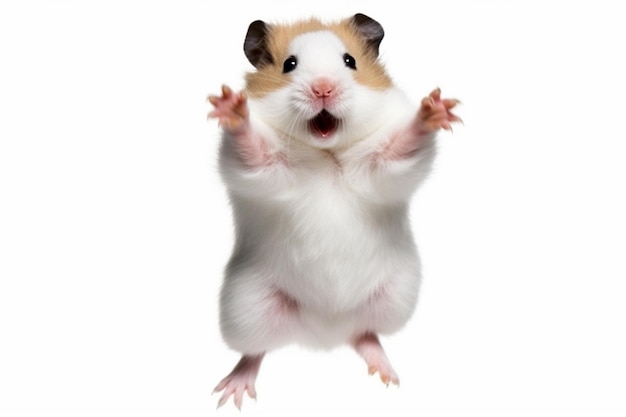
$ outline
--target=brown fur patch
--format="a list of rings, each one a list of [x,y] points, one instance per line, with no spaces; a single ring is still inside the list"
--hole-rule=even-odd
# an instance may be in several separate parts
[[[296,36],[309,32],[323,30],[330,30],[338,36],[346,47],[346,52],[353,56],[357,63],[357,69],[354,73],[354,77],[357,82],[373,89],[380,90],[392,87],[392,82],[381,63],[377,59],[367,48],[365,42],[358,34],[348,19],[329,24],[323,24],[320,20],[314,18],[287,25],[272,24],[269,28],[269,35],[268,44],[273,63],[265,66],[259,70],[247,73],[245,77],[247,93],[252,97],[260,98],[289,84],[290,80],[289,74],[283,74],[283,63],[288,57],[286,52],[289,44]]]
[[[361,84],[365,85],[373,89],[382,90],[392,87],[392,81],[377,58],[366,46],[365,42],[357,33],[348,18],[330,27],[333,32],[336,33],[346,46],[347,52],[353,56],[357,63],[357,69],[354,73],[355,80]]]

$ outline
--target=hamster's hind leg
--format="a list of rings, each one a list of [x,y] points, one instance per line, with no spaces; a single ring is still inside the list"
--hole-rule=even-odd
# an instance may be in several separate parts
[[[254,275],[227,277],[222,289],[221,300],[221,328],[224,339],[229,346],[243,354],[240,360],[229,375],[224,378],[215,388],[214,393],[224,391],[218,403],[219,408],[233,395],[235,405],[240,409],[245,391],[252,398],[256,398],[255,381],[265,353],[294,341],[299,328],[300,307],[297,302],[286,293]]]
[[[278,348],[293,342],[300,324],[300,307],[297,301],[284,291],[268,283],[256,275],[251,274],[244,277],[240,276],[233,279],[227,279],[222,289],[220,304],[220,324],[222,336],[229,347],[244,354],[256,354]]]
[[[378,372],[381,379],[386,385],[392,384],[399,385],[399,379],[388,359],[376,334],[372,333],[365,333],[357,338],[353,343],[353,347],[357,352],[365,361],[368,366],[368,371],[371,376],[377,372]]]

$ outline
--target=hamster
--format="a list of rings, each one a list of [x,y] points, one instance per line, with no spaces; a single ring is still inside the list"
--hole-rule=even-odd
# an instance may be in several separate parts
[[[439,88],[434,90],[415,107],[393,83],[377,56],[385,32],[377,21],[360,13],[349,18],[327,24],[315,18],[290,24],[269,24],[259,20],[250,23],[244,43],[244,53],[256,70],[245,75],[245,89],[239,93],[223,85],[221,95],[208,97],[214,108],[208,115],[218,120],[223,132],[218,166],[232,205],[236,237],[233,253],[226,267],[220,298],[220,329],[227,345],[242,354],[240,362],[217,386],[214,392],[223,392],[218,408],[232,396],[237,407],[241,408],[244,392],[256,399],[255,382],[264,354],[292,342],[324,350],[347,343],[365,360],[370,374],[378,373],[384,383],[400,384],[377,336],[392,334],[403,327],[415,309],[421,277],[420,264],[408,217],[410,197],[429,172],[435,153],[434,137],[439,129],[451,130],[451,124],[460,120],[452,111],[459,100],[442,98]]]

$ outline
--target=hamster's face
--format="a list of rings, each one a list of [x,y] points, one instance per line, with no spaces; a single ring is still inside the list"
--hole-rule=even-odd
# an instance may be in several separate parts
[[[287,137],[303,141],[317,148],[333,148],[358,139],[358,132],[374,119],[379,109],[378,98],[383,91],[391,87],[391,82],[378,62],[375,55],[370,52],[354,32],[349,37],[351,26],[346,26],[346,37],[335,28],[324,27],[299,33],[285,41],[282,45],[270,42],[264,56],[259,59],[268,61],[257,66],[257,72],[248,74],[247,91],[258,104],[257,108],[261,118]]]
[[[287,52],[288,55],[283,62],[283,74],[289,78],[289,83],[283,88],[273,93],[268,99],[279,104],[283,111],[282,128],[294,131],[286,133],[299,138],[304,138],[317,147],[331,147],[337,144],[341,135],[350,129],[350,123],[353,117],[351,110],[358,104],[357,98],[367,94],[352,77],[357,68],[357,62],[336,35],[328,31],[318,31],[300,35],[292,40]],[[362,101],[367,97],[361,97]]]

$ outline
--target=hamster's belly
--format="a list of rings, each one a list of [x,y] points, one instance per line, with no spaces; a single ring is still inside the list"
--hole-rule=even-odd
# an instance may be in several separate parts
[[[331,186],[308,187],[291,200],[273,204],[250,207],[250,216],[246,216],[247,227],[240,231],[239,238],[251,242],[257,242],[255,247],[248,251],[252,256],[257,267],[277,285],[304,307],[323,313],[334,314],[338,312],[353,310],[366,301],[389,280],[399,275],[410,276],[412,272],[419,273],[418,259],[410,230],[406,205],[388,206],[373,205],[364,201],[347,189],[336,184]]]

